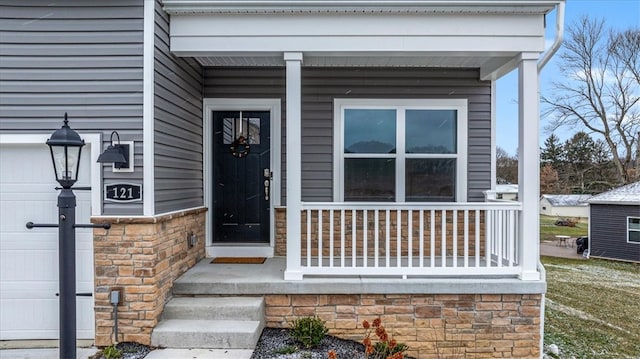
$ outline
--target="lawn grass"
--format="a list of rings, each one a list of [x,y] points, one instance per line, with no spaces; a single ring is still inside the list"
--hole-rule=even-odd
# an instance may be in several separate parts
[[[636,264],[592,259],[588,260],[542,257],[547,273],[547,286],[545,320],[545,345],[556,344],[561,349],[561,358],[640,358],[640,265]]]
[[[556,226],[555,222],[561,218],[553,216],[548,216],[540,215],[540,241],[554,241],[556,235],[567,235],[573,238],[583,236],[587,236],[588,232],[588,224],[586,219],[582,219],[577,223],[575,227],[561,226]]]

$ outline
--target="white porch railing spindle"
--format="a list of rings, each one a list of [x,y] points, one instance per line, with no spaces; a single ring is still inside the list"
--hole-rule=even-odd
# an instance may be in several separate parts
[[[492,228],[493,224],[492,219],[492,211],[488,210],[485,213],[485,259],[486,267],[491,267],[491,256],[493,239]]]
[[[374,244],[375,250],[373,253],[374,257],[373,258],[374,261],[372,266],[377,267],[380,260],[379,255],[380,257],[380,215],[377,209],[373,212],[374,220],[373,224],[375,232],[373,235],[374,237]]]
[[[515,213],[512,211],[509,212],[509,231],[508,235],[509,247],[509,267],[513,267],[514,265],[515,251]]]
[[[452,239],[452,248],[453,246],[452,255],[453,262],[452,266],[457,268],[458,249],[458,212],[457,210],[453,210],[452,227],[453,225]]]
[[[468,264],[469,259],[469,214],[468,210],[464,210],[464,267],[468,269],[469,263]]]
[[[368,226],[367,211],[366,209],[362,211],[363,213],[363,223],[362,227],[363,235],[363,266],[366,268],[368,265]],[[375,267],[377,267],[377,262],[376,260]]]
[[[329,266],[332,267],[334,266],[334,212],[332,209],[329,213],[329,222],[330,220],[329,227]]]
[[[391,275],[406,278],[410,276],[457,276],[502,275],[517,276],[521,270],[517,256],[521,240],[518,236],[520,203],[438,203],[418,204],[412,203],[400,204],[378,203],[302,203],[302,214],[307,216],[303,223],[302,231],[306,230],[306,235],[300,238],[302,244],[296,260],[300,265],[303,275],[341,275],[378,276]],[[436,243],[437,239],[441,241],[439,249]],[[305,257],[298,256],[306,250]],[[325,247],[328,252],[326,257],[323,251]],[[324,222],[324,217],[328,222],[328,226]]]
[[[481,229],[480,222],[480,212],[479,210],[475,210],[475,267],[480,267],[480,258],[481,254],[480,249],[480,233]]]
[[[401,211],[397,209],[396,214],[396,225],[397,229],[396,242],[396,265],[397,267],[401,267],[402,265],[401,261],[402,255],[401,256],[402,240],[401,230],[402,226],[402,218]]]
[[[446,267],[446,260],[447,256],[446,251],[446,234],[447,230],[446,225],[446,209],[442,210],[441,211],[441,265],[442,267]]]
[[[431,216],[430,217],[430,227],[431,225],[430,232],[430,266],[431,268],[435,267],[435,237],[436,233],[435,228],[435,210],[432,209],[430,212]]]
[[[498,232],[496,236],[496,242],[498,246],[497,257],[497,261],[498,267],[502,267],[503,265],[504,240],[503,239],[504,232],[503,223],[503,211],[498,211],[497,222]]]
[[[410,268],[413,267],[412,239],[413,231],[413,211],[409,209],[407,219],[407,231],[408,229],[407,238],[407,254],[408,262],[407,266]]]
[[[312,229],[311,222],[312,210],[307,209],[306,211],[307,229],[307,240],[306,247],[307,257],[306,266],[311,268],[312,264],[311,262],[312,258],[311,248],[312,246]]]
[[[385,266],[388,267],[390,266],[390,211],[388,208],[385,212]]]
[[[340,250],[340,265],[341,267],[345,267],[345,259],[346,255],[345,250],[345,233],[346,229],[345,220],[345,210],[341,208],[340,213],[340,231],[341,235]]]
[[[419,212],[419,218],[420,222],[419,227],[419,267],[422,268],[424,267],[424,214],[424,210],[421,209]]]
[[[357,258],[357,242],[356,238],[357,238],[356,216],[356,210],[352,208],[351,213],[351,220],[352,242],[352,267],[356,267],[357,266],[356,262]]]
[[[323,263],[322,262],[323,258],[322,247],[322,240],[323,236],[322,231],[322,222],[323,212],[322,210],[318,210],[318,241],[317,245],[318,249],[318,267],[323,267]]]

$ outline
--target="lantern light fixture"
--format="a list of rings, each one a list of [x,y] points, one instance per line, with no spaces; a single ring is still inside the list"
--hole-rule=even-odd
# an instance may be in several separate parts
[[[50,149],[56,180],[63,188],[71,188],[78,178],[78,174],[80,163],[81,150],[85,143],[78,133],[69,127],[67,113],[65,113],[63,126],[54,132],[46,142]]]

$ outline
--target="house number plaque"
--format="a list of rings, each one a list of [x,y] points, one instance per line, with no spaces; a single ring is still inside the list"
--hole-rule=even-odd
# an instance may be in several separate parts
[[[126,183],[116,183],[114,184],[105,184],[104,197],[104,201],[117,202],[132,202],[141,201],[142,197],[142,185],[138,184]]]

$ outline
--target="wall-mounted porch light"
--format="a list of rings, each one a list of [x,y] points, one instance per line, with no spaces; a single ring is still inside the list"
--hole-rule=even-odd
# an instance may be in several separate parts
[[[131,159],[132,161],[131,151],[133,147],[133,143],[121,143],[119,135],[117,131],[112,131],[110,138],[110,144],[104,152],[98,157],[97,162],[102,163],[113,163],[114,172],[131,172],[133,168]],[[117,143],[114,143],[114,135],[117,139]]]

